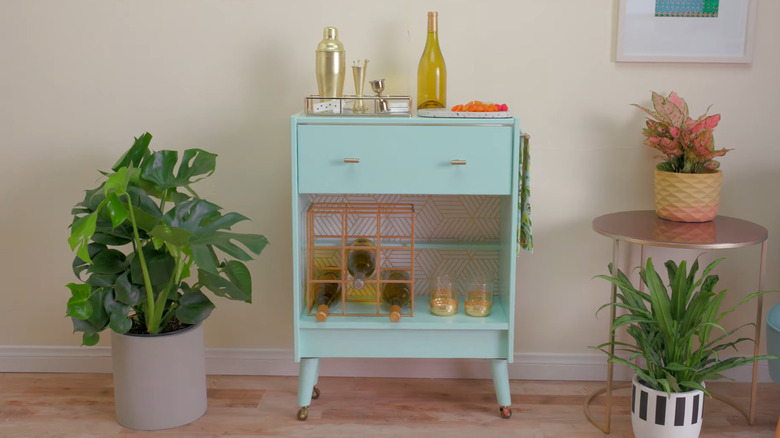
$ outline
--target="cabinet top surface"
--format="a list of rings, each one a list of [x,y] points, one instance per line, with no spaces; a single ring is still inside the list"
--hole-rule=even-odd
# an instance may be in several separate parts
[[[716,216],[713,221],[700,223],[675,222],[662,219],[652,210],[626,211],[603,215],[593,220],[592,225],[594,231],[611,238],[649,246],[670,247],[688,249],[719,249],[745,247],[763,243],[769,237],[766,228],[746,220],[724,216]]]
[[[306,115],[303,113],[298,113],[291,116],[293,122],[299,124],[322,125],[409,125],[432,126],[464,125],[471,126],[512,126],[519,125],[519,120],[517,117],[507,118],[443,118],[421,117],[416,116],[408,117],[382,117],[360,116],[330,116]]]

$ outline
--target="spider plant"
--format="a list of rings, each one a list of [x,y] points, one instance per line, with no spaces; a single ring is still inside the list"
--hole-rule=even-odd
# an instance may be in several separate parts
[[[728,330],[722,326],[722,319],[743,304],[758,296],[771,291],[760,291],[749,294],[728,310],[719,312],[728,291],[715,292],[719,277],[711,273],[723,258],[714,261],[703,270],[701,276],[696,276],[699,267],[698,258],[693,262],[688,272],[686,260],[678,265],[672,260],[665,262],[669,283],[670,293],[654,267],[652,259],[648,258],[646,266],[638,273],[648,292],[638,290],[621,270],[616,275],[597,275],[618,287],[617,302],[603,305],[599,310],[612,306],[625,309],[626,313],[616,318],[611,331],[625,326],[634,343],[614,341],[592,347],[608,354],[610,362],[622,364],[632,369],[646,386],[659,391],[672,392],[684,392],[697,389],[709,394],[702,383],[706,381],[726,378],[722,373],[727,370],[774,356],[745,357],[741,356],[721,357],[724,351],[733,348],[736,352],[738,343],[754,341],[747,337],[732,338],[740,328],[755,325],[750,323]],[[609,351],[611,345],[615,350],[630,353],[628,360]],[[614,268],[610,263],[609,272],[614,274]]]

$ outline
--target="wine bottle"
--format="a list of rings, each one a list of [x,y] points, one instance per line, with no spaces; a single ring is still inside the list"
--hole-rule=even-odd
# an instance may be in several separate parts
[[[319,306],[317,308],[316,319],[319,322],[323,322],[327,319],[330,305],[341,296],[341,287],[340,278],[334,271],[324,271],[318,278],[318,280],[333,280],[328,282],[318,283],[314,284],[313,298],[314,304]]]
[[[418,67],[418,87],[417,91],[418,103],[417,109],[434,108],[446,108],[446,91],[447,83],[445,62],[439,46],[438,35],[438,12],[428,12],[428,24],[426,44]]]
[[[361,290],[365,285],[365,280],[373,274],[375,269],[375,264],[376,257],[373,249],[356,249],[359,248],[369,248],[375,246],[371,240],[363,238],[359,238],[351,243],[352,249],[348,250],[348,254],[347,267],[354,280],[352,285],[354,289]]]
[[[388,274],[383,275],[388,280],[404,280],[408,283],[385,283],[382,289],[381,299],[390,306],[390,320],[393,322],[399,322],[401,314],[401,307],[405,306],[411,301],[411,296],[410,277],[408,271],[398,270],[384,271]]]

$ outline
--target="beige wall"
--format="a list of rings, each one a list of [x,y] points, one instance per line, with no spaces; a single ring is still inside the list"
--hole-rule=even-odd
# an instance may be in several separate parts
[[[424,43],[426,10],[439,10],[442,48],[448,67],[450,104],[478,98],[506,102],[532,137],[533,216],[536,252],[518,259],[517,352],[588,353],[586,346],[604,341],[606,312],[598,321],[593,313],[608,297],[607,284],[591,277],[606,271],[611,242],[591,231],[590,221],[600,214],[621,210],[652,208],[652,151],[641,145],[642,116],[630,103],[648,104],[650,91],[679,91],[697,115],[710,105],[724,117],[715,135],[719,146],[735,148],[722,160],[725,173],[720,214],[742,217],[765,225],[774,240],[780,233],[780,149],[776,140],[780,66],[779,2],[761,1],[753,65],[617,64],[612,61],[617,2],[569,0],[441,1],[193,1],[72,1],[6,0],[0,3],[0,120],[2,219],[2,300],[0,304],[0,345],[79,345],[64,314],[72,256],[66,242],[71,207],[99,177],[95,169],[108,169],[137,134],[152,132],[154,149],[197,147],[219,153],[217,173],[198,190],[227,209],[239,211],[254,219],[240,230],[265,234],[272,243],[251,267],[255,286],[255,305],[219,301],[206,327],[208,347],[292,348],[289,115],[302,109],[303,96],[315,92],[314,51],[325,25],[338,26],[349,59],[369,58],[368,79],[386,77],[391,94],[415,94],[416,66]],[[723,252],[728,258],[721,272],[722,284],[738,294],[756,287],[757,249]],[[770,241],[766,287],[780,288],[780,244]],[[658,250],[649,254],[661,259],[675,254]],[[738,316],[750,319],[755,310],[747,309]],[[624,262],[637,264],[636,254]]]

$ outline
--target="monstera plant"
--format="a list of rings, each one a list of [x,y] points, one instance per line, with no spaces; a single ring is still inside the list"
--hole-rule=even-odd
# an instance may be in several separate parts
[[[205,320],[215,307],[206,292],[229,299],[251,302],[251,275],[244,262],[261,253],[268,242],[263,235],[230,232],[231,226],[248,219],[237,212],[223,213],[218,205],[201,198],[192,188],[192,184],[209,176],[215,171],[216,155],[199,149],[186,149],[179,160],[178,151],[166,150],[151,152],[149,146],[152,136],[145,132],[132,146],[104,176],[103,181],[97,188],[86,191],[86,197],[72,209],[73,218],[69,243],[76,256],[73,262],[73,271],[80,281],[68,284],[71,293],[66,312],[72,319],[75,331],[83,332],[83,345],[94,345],[99,341],[100,332],[108,328],[118,333],[157,334],[175,331]]]

